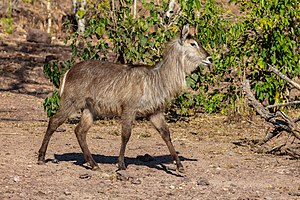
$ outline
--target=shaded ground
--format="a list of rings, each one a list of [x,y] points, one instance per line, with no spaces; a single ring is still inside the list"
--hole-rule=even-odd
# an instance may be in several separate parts
[[[180,174],[172,169],[167,148],[162,140],[148,122],[144,121],[136,122],[126,153],[126,162],[129,168],[125,171],[116,172],[116,163],[120,145],[120,127],[117,120],[97,121],[88,133],[88,142],[95,159],[99,164],[101,171],[91,171],[85,166],[82,154],[73,131],[75,124],[65,124],[53,136],[46,156],[49,161],[43,166],[37,165],[37,153],[47,126],[47,119],[43,110],[43,99],[52,89],[43,75],[42,66],[48,54],[55,55],[64,51],[64,47],[56,46],[35,46],[31,43],[2,41],[0,48],[0,137],[0,199],[153,199],[241,199],[293,200],[300,199],[300,167],[300,162],[289,157],[255,153],[251,148],[234,145],[233,142],[246,138],[250,139],[262,138],[268,129],[259,118],[241,120],[237,123],[229,123],[226,116],[214,115],[200,115],[188,122],[169,123],[175,148],[179,152],[186,170],[186,174]],[[136,156],[149,154],[154,160],[143,162]],[[32,48],[31,52],[21,50],[27,48]],[[299,146],[299,140],[294,143]]]
[[[62,59],[70,56],[70,49],[65,46],[60,45],[56,44],[49,45],[45,44],[40,44],[23,41],[20,39],[16,40],[8,39],[1,39],[0,44],[0,92],[9,91],[36,96],[43,97],[50,92],[52,87],[48,84],[48,80],[44,78],[43,70],[43,66],[46,61],[55,60],[62,60]]]

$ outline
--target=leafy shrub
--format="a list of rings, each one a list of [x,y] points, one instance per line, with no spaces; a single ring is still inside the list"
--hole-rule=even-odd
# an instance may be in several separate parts
[[[299,24],[299,13],[296,0],[280,0],[274,1],[252,0],[250,1],[235,1],[239,4],[243,14],[232,20],[225,10],[224,10],[211,1],[207,1],[196,23],[202,24],[198,30],[199,37],[206,35],[201,41],[205,44],[210,45],[206,48],[212,48],[214,63],[214,68],[206,74],[201,71],[197,72],[197,76],[193,75],[190,84],[194,90],[199,91],[194,97],[194,105],[204,107],[206,112],[240,112],[244,111],[242,99],[243,95],[240,90],[240,83],[246,78],[250,79],[257,98],[262,102],[269,104],[283,102],[288,100],[285,94],[289,89],[287,83],[268,71],[267,64],[271,64],[276,67],[282,72],[291,78],[296,77],[300,75],[299,60],[299,33],[300,29]],[[186,101],[191,102],[190,98]],[[208,27],[204,26],[208,23]]]
[[[50,117],[55,114],[58,110],[59,107],[60,97],[57,90],[54,90],[54,91],[51,96],[47,97],[44,102],[43,104],[44,108],[44,110],[47,114],[48,117]]]

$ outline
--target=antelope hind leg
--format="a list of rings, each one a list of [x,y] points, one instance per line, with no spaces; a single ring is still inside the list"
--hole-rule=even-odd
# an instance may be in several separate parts
[[[53,134],[60,125],[62,125],[67,118],[69,114],[66,112],[62,110],[59,110],[56,114],[49,119],[48,127],[46,132],[41,146],[39,150],[38,157],[38,164],[44,164],[45,162],[45,156],[50,139]]]
[[[79,144],[82,150],[84,157],[85,161],[91,166],[92,170],[96,170],[100,168],[98,166],[97,164],[93,158],[88,147],[86,140],[86,136],[88,131],[92,125],[94,120],[93,121],[93,116],[89,109],[85,109],[83,112],[81,119],[78,125],[76,126],[75,131],[76,136]]]

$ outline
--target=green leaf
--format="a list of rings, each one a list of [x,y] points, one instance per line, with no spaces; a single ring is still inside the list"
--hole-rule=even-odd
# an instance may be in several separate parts
[[[86,15],[86,11],[82,9],[78,9],[80,10],[77,10],[76,15],[77,13],[78,18],[81,19]]]
[[[201,6],[201,4],[200,0],[194,0],[197,10],[200,10]]]

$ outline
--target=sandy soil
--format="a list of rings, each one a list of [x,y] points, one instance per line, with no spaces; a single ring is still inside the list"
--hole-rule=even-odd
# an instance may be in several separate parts
[[[140,199],[196,199],[203,200],[225,199],[248,200],[252,199],[279,200],[293,200],[300,199],[300,162],[285,155],[280,156],[276,155],[257,153],[249,146],[237,146],[234,142],[245,138],[252,139],[263,137],[268,128],[257,116],[250,119],[243,119],[236,123],[228,121],[226,116],[201,114],[193,118],[188,122],[169,123],[175,148],[179,153],[187,174],[181,174],[173,170],[167,148],[163,141],[147,121],[137,121],[134,126],[133,133],[126,152],[126,161],[128,169],[124,171],[116,172],[116,163],[120,145],[120,127],[117,119],[97,121],[88,134],[89,147],[100,167],[100,171],[91,171],[84,163],[83,157],[74,133],[75,124],[64,124],[53,136],[48,149],[46,157],[49,161],[44,165],[37,165],[37,153],[47,126],[47,118],[43,110],[43,98],[53,89],[42,74],[42,65],[45,54],[39,53],[40,59],[22,59],[12,59],[2,44],[2,50],[0,56],[0,148],[0,199]],[[19,58],[31,57],[29,52],[23,52]],[[19,46],[15,45],[11,52],[20,51]],[[150,160],[143,160],[146,154],[150,154]],[[300,145],[298,140],[293,144]]]

